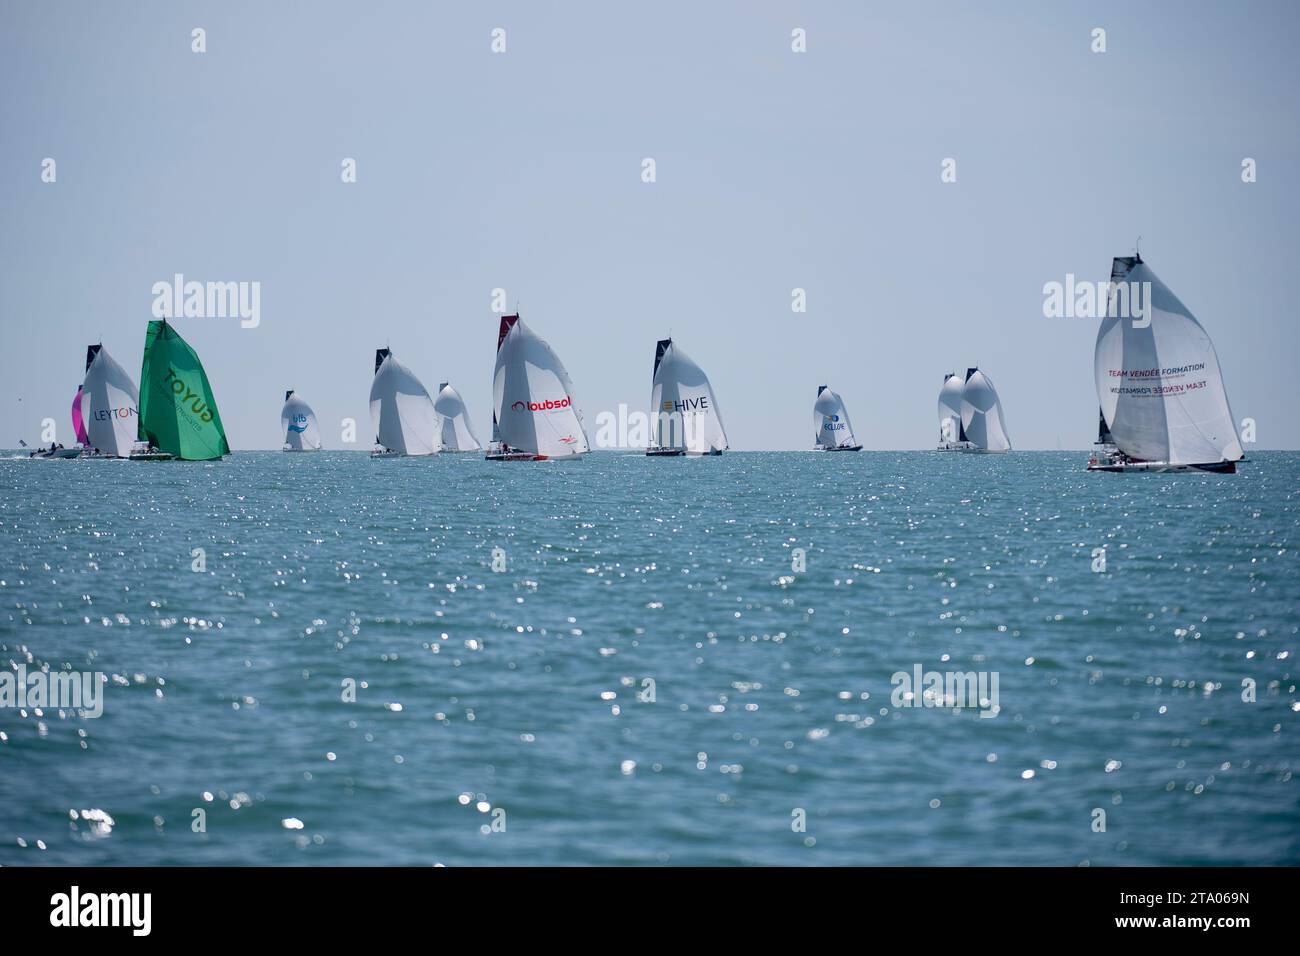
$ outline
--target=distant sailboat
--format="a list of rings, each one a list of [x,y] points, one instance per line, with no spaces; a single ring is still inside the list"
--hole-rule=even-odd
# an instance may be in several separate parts
[[[281,413],[281,429],[284,434],[282,450],[288,452],[319,451],[322,446],[317,419],[312,409],[291,390],[285,392],[285,400]]]
[[[1150,282],[1145,325],[1118,314],[1111,301],[1099,328],[1095,349],[1095,381],[1100,404],[1098,444],[1103,448],[1090,459],[1088,470],[1115,472],[1197,472],[1236,473],[1236,462],[1244,459],[1213,342],[1187,307],[1154,274],[1138,255],[1113,259],[1110,297],[1117,296],[1119,282],[1131,290]]]
[[[587,453],[589,446],[569,376],[557,354],[515,314],[501,317],[493,382],[494,410],[493,443],[486,456],[487,460],[509,461],[522,460],[573,459]]]
[[[962,392],[961,435],[960,440],[969,444],[965,451],[997,453],[1010,451],[1011,445],[1006,433],[1000,401],[990,378],[978,368],[969,368]]]
[[[376,434],[376,448],[370,457],[379,458],[426,456],[438,453],[441,447],[438,416],[428,392],[418,378],[395,358],[388,348],[376,350],[374,377],[370,394],[370,411]]]
[[[139,445],[139,395],[135,383],[123,367],[99,344],[87,346],[85,375],[81,397],[81,409],[87,432],[88,457],[107,458],[128,458],[149,455],[146,445]],[[154,453],[153,457],[169,457],[160,453]]]
[[[856,440],[846,408],[840,396],[827,386],[823,385],[819,387],[814,407],[815,446],[818,450],[829,451],[859,451],[863,448]]]
[[[482,446],[474,434],[464,402],[457,390],[448,383],[444,382],[440,384],[434,406],[441,419],[441,438],[443,450],[449,452],[476,452],[482,450]]]
[[[71,416],[76,439],[84,448],[89,446],[86,429],[84,425],[82,410],[82,403],[83,385],[79,385],[71,406]]]
[[[211,388],[199,357],[166,319],[148,322],[143,359],[139,408],[138,438],[154,448],[175,458],[187,460],[219,459],[230,451]]]
[[[965,440],[962,431],[962,414],[961,410],[963,379],[955,373],[946,373],[938,400],[938,412],[940,431],[938,450],[945,451],[959,451],[969,447],[970,443]]]
[[[670,338],[657,342],[652,381],[651,407],[654,429],[653,443],[646,451],[647,456],[690,456],[721,455],[729,446],[712,387],[703,370]]]

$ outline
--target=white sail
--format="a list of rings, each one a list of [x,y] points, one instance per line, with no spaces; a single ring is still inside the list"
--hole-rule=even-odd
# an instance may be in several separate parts
[[[81,396],[81,408],[88,447],[108,456],[128,458],[137,439],[139,422],[139,397],[136,385],[127,372],[99,344],[88,348],[86,371]]]
[[[1137,256],[1114,259],[1112,283],[1126,283],[1129,290],[1149,287],[1144,318],[1110,316],[1110,311],[1134,313],[1134,309],[1109,308],[1100,326],[1095,349],[1095,378],[1102,416],[1118,449],[1133,459],[1174,464],[1210,464],[1241,459],[1243,454],[1228,401],[1214,345],[1197,319]]]
[[[938,400],[938,412],[941,443],[955,443],[961,440],[962,403],[963,379],[954,373],[947,373]]]
[[[835,448],[843,446],[854,446],[858,444],[845,406],[840,396],[829,387],[821,386],[814,407],[815,444],[823,448]]]
[[[386,349],[377,350],[375,375],[370,394],[370,410],[376,433],[376,442],[384,448],[404,455],[415,456],[435,454],[440,450],[440,427],[431,397],[418,378]]]
[[[682,449],[688,454],[704,454],[725,451],[729,446],[712,387],[704,371],[670,338],[657,343],[651,398],[655,446],[662,448]]]
[[[590,449],[569,377],[556,352],[516,316],[503,316],[498,346],[493,385],[496,432],[502,441],[513,450],[550,458],[566,458],[584,454]]]
[[[1006,432],[1001,405],[991,379],[976,367],[968,370],[966,381],[962,393],[962,406],[961,419],[964,439],[971,442],[980,450],[992,452],[1010,451],[1011,446]]]
[[[310,407],[291,390],[286,393],[286,398],[281,414],[281,428],[284,435],[283,441],[284,449],[290,451],[311,451],[320,450],[322,446],[317,418]]]
[[[472,429],[465,404],[457,390],[448,383],[442,383],[434,404],[441,420],[441,440],[444,451],[460,452],[481,450],[481,446]]]

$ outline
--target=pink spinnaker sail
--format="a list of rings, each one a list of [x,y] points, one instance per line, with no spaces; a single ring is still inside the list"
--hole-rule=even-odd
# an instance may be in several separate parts
[[[83,386],[79,386],[71,407],[71,414],[76,440],[83,445],[88,445],[88,436],[83,421],[81,403]]]

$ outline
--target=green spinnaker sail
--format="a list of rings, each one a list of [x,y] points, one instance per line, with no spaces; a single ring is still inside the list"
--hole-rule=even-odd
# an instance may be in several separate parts
[[[147,441],[176,458],[188,460],[217,459],[229,453],[229,447],[208,379],[195,352],[165,319],[148,322],[140,383],[139,420],[139,440]]]

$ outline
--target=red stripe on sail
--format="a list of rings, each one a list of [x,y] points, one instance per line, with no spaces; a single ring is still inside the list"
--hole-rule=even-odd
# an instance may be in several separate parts
[[[497,348],[499,350],[510,329],[518,322],[519,318],[518,314],[513,315],[503,315],[501,319]]]

